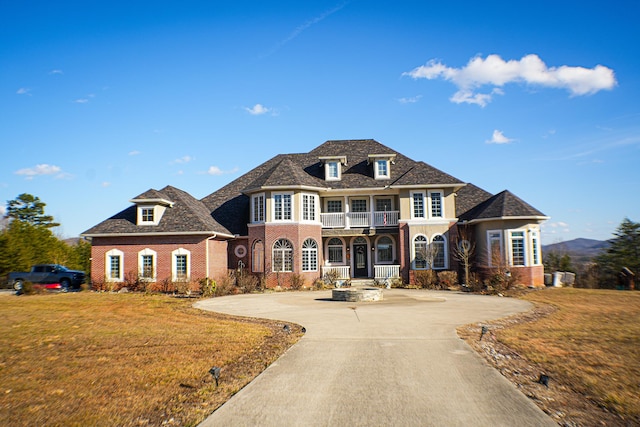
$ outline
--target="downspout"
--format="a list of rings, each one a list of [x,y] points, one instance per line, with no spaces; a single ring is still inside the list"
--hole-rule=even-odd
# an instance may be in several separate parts
[[[208,237],[206,240],[206,249],[205,253],[206,263],[206,278],[208,279],[210,278],[209,263],[209,241],[216,238],[218,233],[214,233],[213,236]]]

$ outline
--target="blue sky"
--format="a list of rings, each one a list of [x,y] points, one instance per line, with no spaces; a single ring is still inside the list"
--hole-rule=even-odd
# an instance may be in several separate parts
[[[494,193],[508,189],[552,218],[543,225],[543,243],[553,243],[579,237],[607,239],[624,217],[640,221],[639,175],[640,145],[640,3],[633,1],[530,2],[322,1],[305,2],[129,1],[52,2],[0,0],[0,141],[3,153],[0,174],[0,201],[5,202],[24,192],[36,195],[47,204],[45,211],[63,225],[55,231],[66,237],[73,237],[130,205],[129,200],[148,189],[173,185],[201,198],[278,153],[306,152],[329,139],[372,138],[398,151]]]

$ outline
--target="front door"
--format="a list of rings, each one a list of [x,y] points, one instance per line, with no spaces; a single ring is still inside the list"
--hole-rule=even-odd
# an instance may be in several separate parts
[[[353,251],[355,255],[354,262],[354,277],[368,277],[368,258],[367,243],[354,243],[353,247]]]

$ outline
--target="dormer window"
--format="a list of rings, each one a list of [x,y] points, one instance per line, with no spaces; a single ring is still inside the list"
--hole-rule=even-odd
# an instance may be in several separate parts
[[[167,208],[171,208],[174,203],[163,198],[158,198],[138,197],[130,201],[136,204],[136,224],[140,226],[153,226],[159,224]]]
[[[154,222],[154,208],[152,207],[144,207],[142,208],[141,209],[141,218],[143,223]]]
[[[347,161],[346,156],[329,156],[325,157],[319,157],[320,161],[323,163],[325,171],[325,181],[337,181],[341,180],[341,175],[342,165],[346,165]]]
[[[394,163],[395,158],[395,154],[370,154],[368,157],[369,164],[373,164],[374,178],[377,179],[390,179],[390,165]]]

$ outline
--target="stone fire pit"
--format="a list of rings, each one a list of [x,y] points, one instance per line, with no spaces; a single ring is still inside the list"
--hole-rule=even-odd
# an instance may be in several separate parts
[[[369,287],[357,287],[355,288],[337,288],[332,290],[332,300],[337,301],[360,302],[378,301],[383,299],[383,293],[381,288]]]

